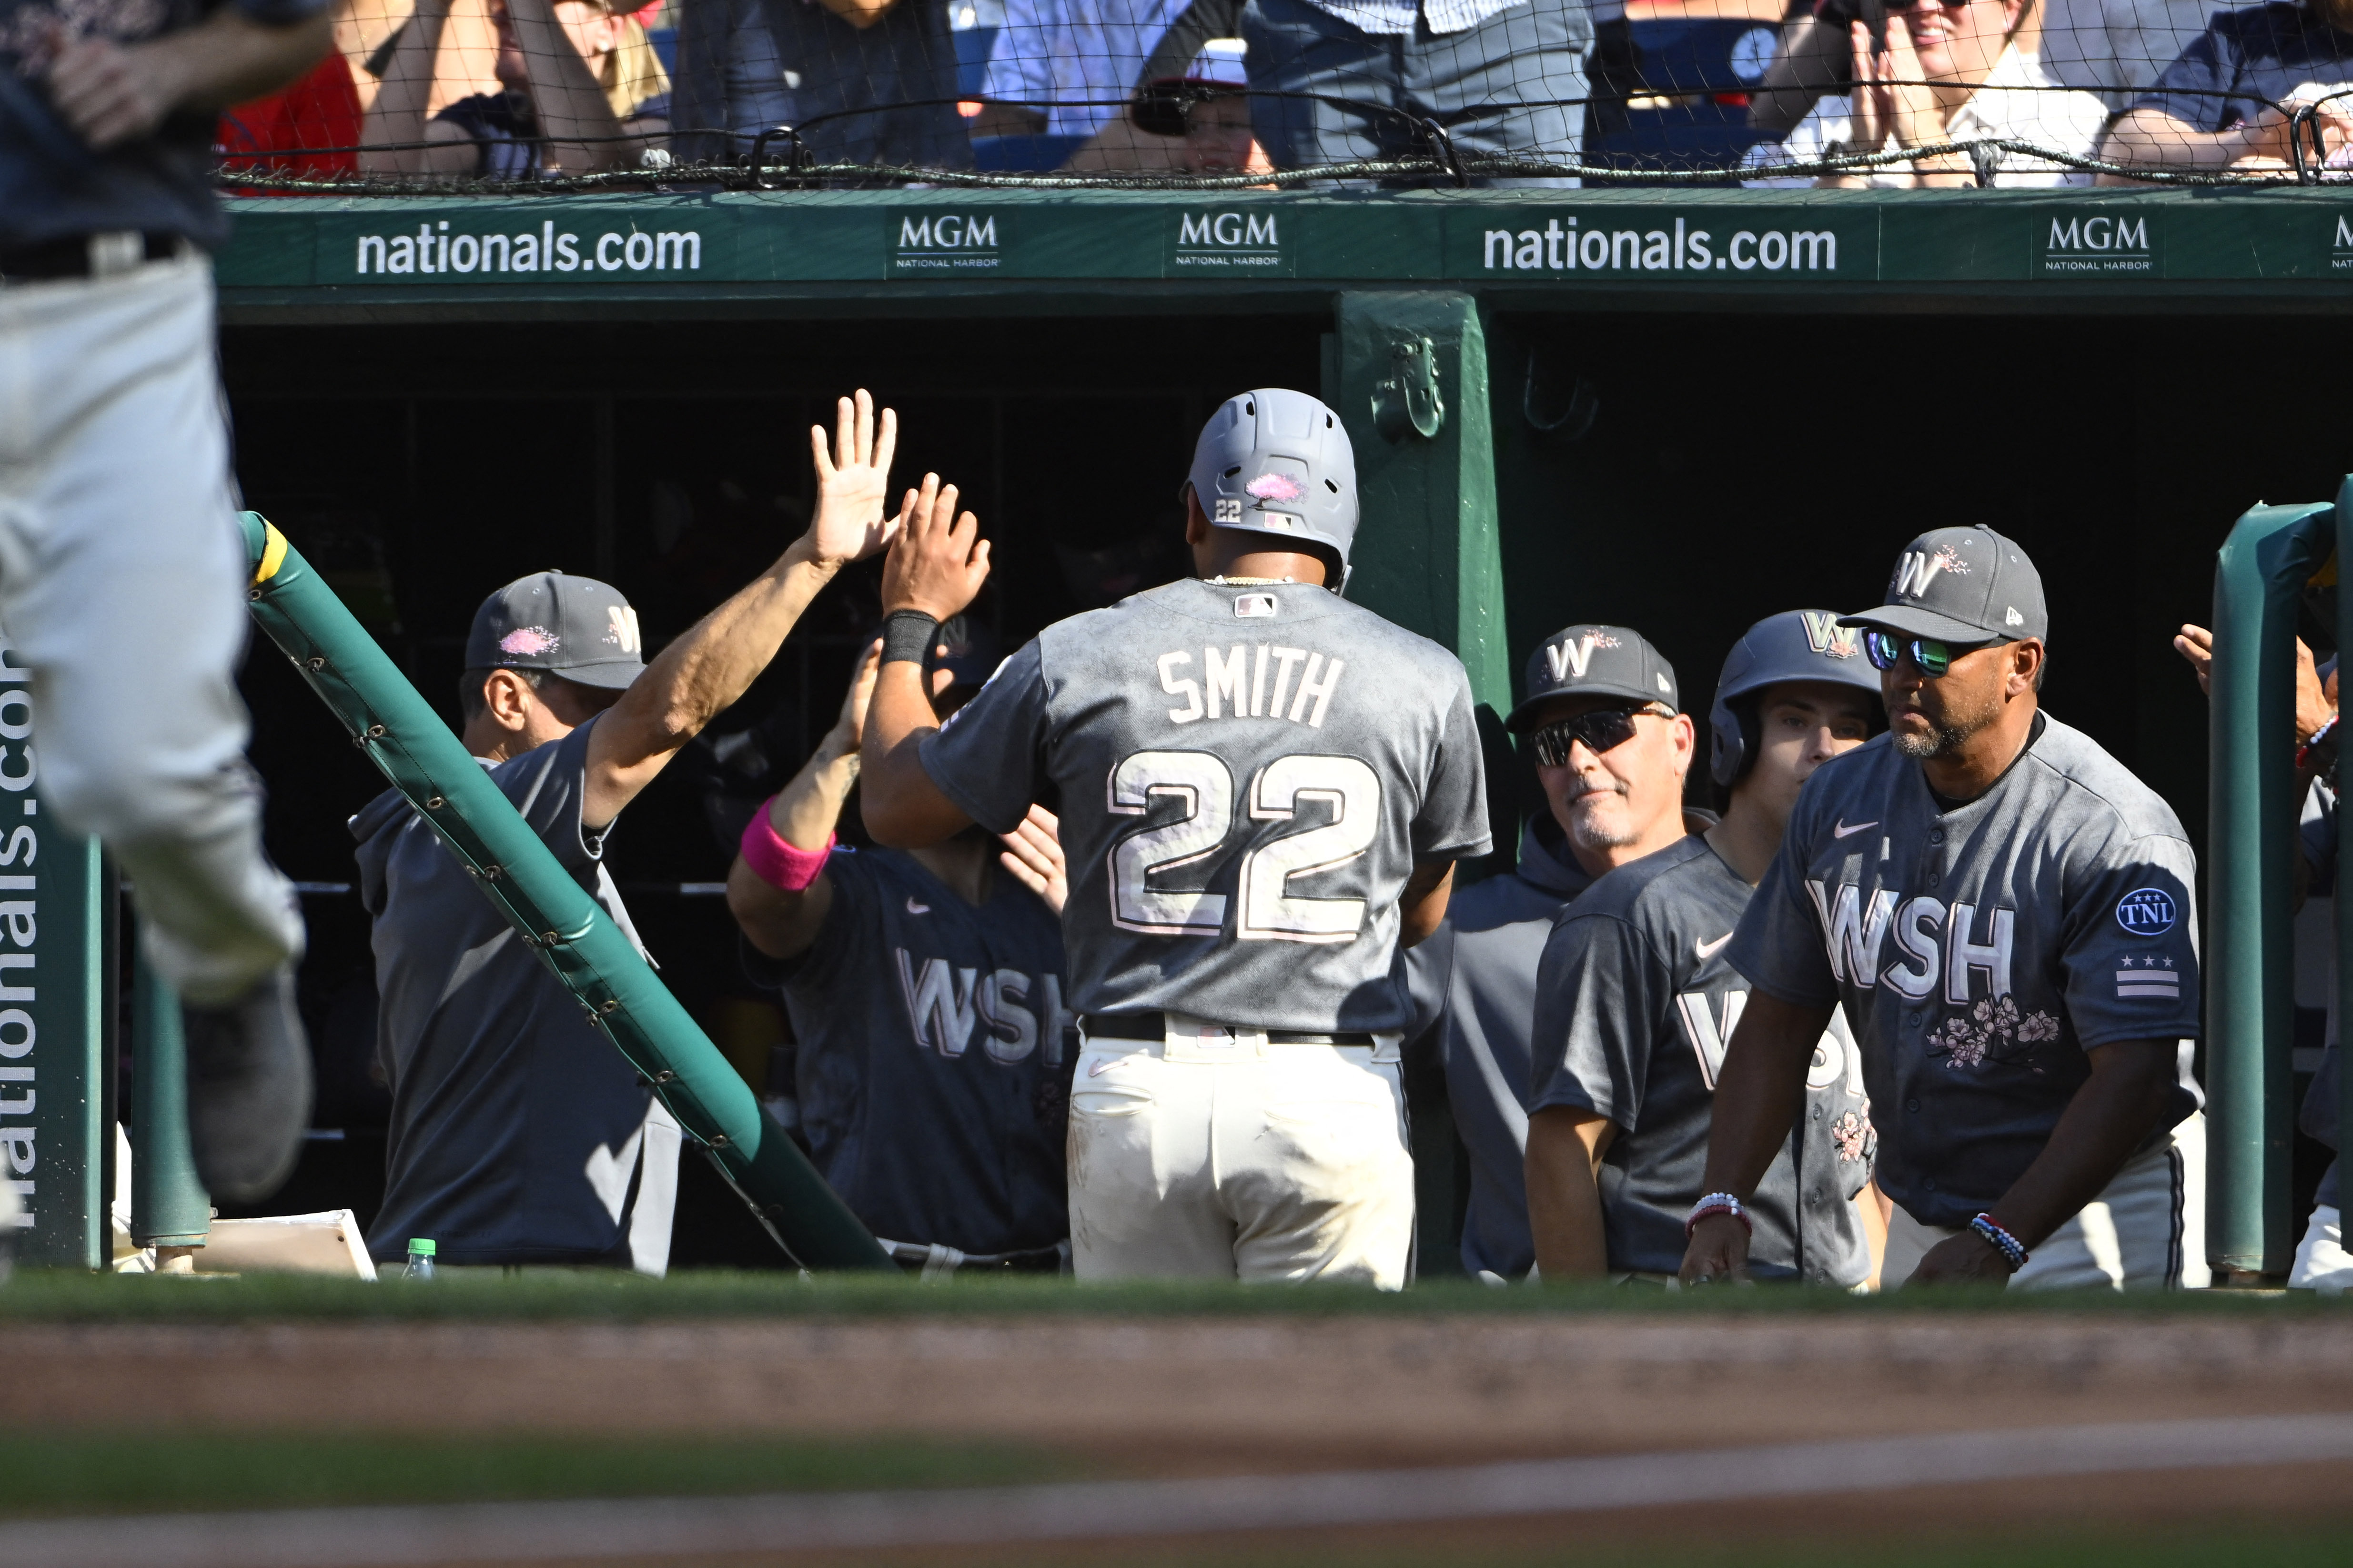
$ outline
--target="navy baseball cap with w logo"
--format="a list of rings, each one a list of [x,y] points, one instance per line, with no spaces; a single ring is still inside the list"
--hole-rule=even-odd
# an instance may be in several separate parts
[[[643,670],[642,642],[636,611],[617,590],[597,580],[549,570],[521,578],[489,595],[477,610],[466,647],[467,669],[524,668],[546,670],[584,685],[616,689],[628,688]]]
[[[1551,635],[1531,656],[1526,668],[1524,697],[1505,723],[1514,732],[1525,729],[1538,705],[1559,697],[1608,697],[1636,702],[1659,702],[1680,711],[1678,689],[1673,666],[1638,633],[1624,626],[1578,624]]]
[[[1883,606],[1841,618],[1841,626],[1890,630],[1901,635],[1963,644],[2046,638],[2049,624],[2040,573],[2016,542],[1988,527],[1974,525],[1929,531],[1910,542],[1897,560]]]

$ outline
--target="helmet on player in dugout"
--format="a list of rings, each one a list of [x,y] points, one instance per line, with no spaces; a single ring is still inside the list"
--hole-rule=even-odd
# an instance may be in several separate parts
[[[1314,396],[1288,389],[1257,389],[1230,398],[1208,419],[1198,440],[1187,480],[1211,524],[1287,538],[1332,557],[1337,581],[1326,581],[1335,593],[1345,593],[1350,551],[1360,516],[1351,442],[1336,415]]]
[[[1754,705],[1738,702],[1771,685],[1793,681],[1826,681],[1850,685],[1880,696],[1879,676],[1863,656],[1860,630],[1840,625],[1839,614],[1825,610],[1795,610],[1772,616],[1755,623],[1734,647],[1725,662],[1709,714],[1712,739],[1711,776],[1716,784],[1727,788],[1742,778],[1758,749]]]

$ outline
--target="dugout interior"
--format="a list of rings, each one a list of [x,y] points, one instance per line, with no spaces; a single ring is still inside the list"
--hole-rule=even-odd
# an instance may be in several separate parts
[[[2353,464],[2353,392],[2295,372],[2353,346],[2353,325],[2322,316],[1497,312],[1486,323],[1506,617],[1514,659],[1546,632],[1580,619],[1632,624],[1667,652],[1701,726],[1719,660],[1750,619],[1785,607],[1875,604],[1895,548],[1923,528],[1983,521],[2015,535],[2042,567],[2054,626],[2046,702],[2163,792],[2201,846],[2206,833],[2206,708],[2169,636],[2211,614],[2212,551],[2250,503],[2330,497]],[[1183,570],[1178,487],[1198,425],[1226,395],[1257,384],[1328,385],[1325,313],[978,319],[573,321],[228,325],[222,342],[246,502],[280,523],[434,703],[453,717],[467,622],[483,594],[522,573],[553,567],[608,577],[638,605],[650,651],[765,565],[801,529],[811,492],[807,431],[837,393],[864,384],[902,414],[901,484],[931,467],[960,483],[995,545],[996,578],[980,608],[1011,647],[1045,623]],[[877,614],[871,563],[820,597],[768,674],[625,816],[607,860],[666,981],[758,1089],[783,1045],[782,1016],[742,981],[722,898],[733,826],[795,769],[836,714],[854,647]],[[344,820],[384,784],[274,651],[258,644],[245,668],[273,855],[303,885],[312,939],[302,999],[322,1063],[317,1135],[274,1213],[350,1205],[371,1216],[381,1192],[385,1096],[373,1061],[372,962]],[[674,1263],[781,1264],[699,1161],[684,1162]],[[1462,1172],[1435,1081],[1414,1084],[1425,1212],[1422,1271],[1451,1273]],[[2300,1148],[2300,1202],[2319,1173]]]

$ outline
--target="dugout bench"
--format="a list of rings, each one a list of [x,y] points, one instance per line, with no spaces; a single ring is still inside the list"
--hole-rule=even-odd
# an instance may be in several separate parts
[[[1518,656],[1553,626],[1588,617],[1638,625],[1677,662],[1694,708],[1746,622],[1790,605],[1869,603],[1896,545],[1924,526],[1999,518],[2037,553],[2054,601],[2051,704],[2143,773],[2201,837],[2207,801],[2201,700],[2165,643],[2174,625],[2208,613],[2206,562],[2252,495],[2326,494],[2353,464],[2353,396],[2317,373],[2353,343],[2353,195],[2311,187],[2153,193],[1608,191],[1225,194],[890,191],[239,201],[237,237],[220,258],[224,357],[248,502],[285,524],[423,693],[444,702],[466,616],[485,585],[551,563],[611,576],[643,605],[657,637],[691,619],[691,596],[644,596],[647,573],[719,580],[800,492],[806,424],[833,392],[869,384],[907,418],[902,460],[962,476],[999,549],[997,621],[1010,638],[1086,603],[1078,583],[1150,575],[1195,428],[1225,394],[1250,384],[1314,385],[1350,421],[1366,504],[1351,596],[1456,650],[1487,716],[1500,846],[1531,805],[1531,786],[1492,717],[1509,709]],[[274,658],[248,667],[274,853],[312,891],[313,970],[355,975],[367,959],[340,819],[381,784]],[[725,864],[689,800],[653,794],[616,841],[617,872],[672,989],[708,1026],[732,980],[724,910],[708,889]],[[69,1203],[39,1193],[35,1256],[94,1259],[103,1121],[98,963],[67,954],[42,966],[40,1057],[89,1086],[38,1103],[42,1173],[91,1173]],[[812,616],[780,697],[804,749],[828,719],[856,628]],[[1425,1272],[1449,1271],[1462,1171],[1441,1108],[1419,1089]],[[2286,1215],[2285,1178],[2274,1169],[2227,1203],[2223,1127],[2252,1082],[2209,1069],[2218,1093],[2215,1258],[2247,1269],[2246,1213]],[[353,1181],[382,1153],[354,1130],[313,1152]],[[348,984],[305,975],[314,1029],[356,1009]]]

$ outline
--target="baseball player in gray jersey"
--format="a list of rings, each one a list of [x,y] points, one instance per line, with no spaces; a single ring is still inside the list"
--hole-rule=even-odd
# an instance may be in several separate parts
[[[1536,984],[1528,1197],[1544,1278],[1601,1277],[1672,1281],[1683,1261],[1684,1219],[1701,1187],[1717,1066],[1748,992],[1722,954],[1757,880],[1767,869],[1803,783],[1824,761],[1863,743],[1878,721],[1877,686],[1853,635],[1831,612],[1788,612],[1753,626],[1728,657],[1711,712],[1712,781],[1730,794],[1724,816],[1700,835],[1683,834],[1610,871],[1563,911],[1546,945]],[[1837,1014],[1815,1044],[1802,1113],[1784,1135],[1748,1207],[1757,1229],[1750,1265],[1753,1275],[1852,1288],[1868,1281],[1880,1217],[1875,1194],[1865,1198],[1874,1140],[1858,1059]],[[1620,708],[1588,706],[1584,715],[1543,725],[1530,738],[1541,766],[1568,773],[1587,797],[1605,798],[1643,763],[1633,717]],[[1644,701],[1672,671],[1631,631],[1595,627],[1612,646],[1588,658],[1595,700],[1615,690],[1652,714],[1673,704]],[[1651,752],[1676,764],[1689,758],[1688,720],[1662,717]]]
[[[2193,856],[2170,807],[2084,736],[2039,710],[2048,615],[2038,574],[2019,545],[1985,527],[1926,532],[1899,556],[1885,605],[1851,618],[1881,677],[1891,732],[1821,767],[1799,800],[1781,849],[1736,931],[1727,956],[1753,988],[1720,1075],[1704,1194],[1693,1210],[1683,1278],[1694,1281],[1744,1275],[1752,1240],[1746,1205],[1798,1110],[1812,1044],[1841,1002],[1859,1042],[1880,1130],[1878,1182],[1894,1203],[1883,1276],[1891,1282],[2156,1287],[2205,1284],[2191,1239],[2202,1230],[2203,1130],[2188,1059],[2200,1026]]]
[[[1083,1044],[1072,1092],[1069,1166],[1074,1270],[1082,1278],[1157,1275],[1261,1280],[1339,1278],[1398,1288],[1408,1274],[1413,1223],[1412,1168],[1403,1132],[1397,1046],[1411,1013],[1392,955],[1431,932],[1444,913],[1454,860],[1488,853],[1483,771],[1466,674],[1451,655],[1341,598],[1358,509],[1352,454],[1335,415],[1303,393],[1261,389],[1228,400],[1204,429],[1189,476],[1187,537],[1199,574],[1052,626],[1009,658],[972,702],[935,729],[918,673],[933,625],[968,604],[988,568],[974,521],[929,479],[885,570],[886,649],[864,748],[863,815],[877,840],[904,847],[939,841],[972,822],[1010,832],[1044,792],[1056,793],[1070,874],[1063,928]]]

